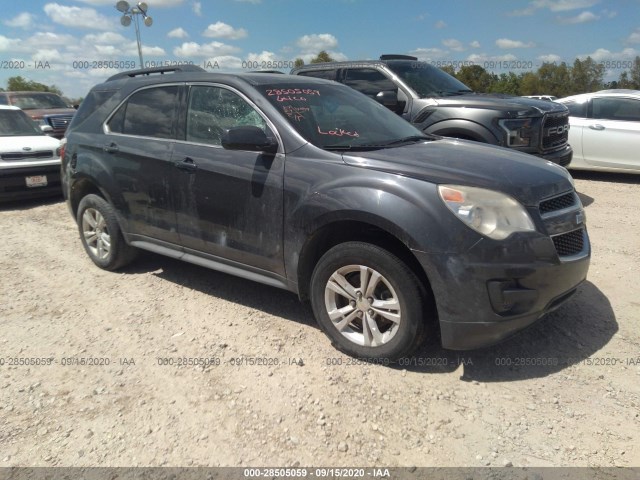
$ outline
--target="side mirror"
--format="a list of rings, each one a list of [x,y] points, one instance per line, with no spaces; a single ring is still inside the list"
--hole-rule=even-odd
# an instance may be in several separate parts
[[[394,111],[399,107],[398,94],[394,91],[381,91],[376,95],[375,100],[384,106]]]
[[[224,131],[222,135],[221,142],[222,147],[228,150],[243,150],[259,152],[276,153],[278,149],[278,144],[275,140],[268,138],[263,130],[255,126],[237,126]]]
[[[40,125],[40,128],[43,133],[49,133],[53,132],[53,128],[49,125]]]

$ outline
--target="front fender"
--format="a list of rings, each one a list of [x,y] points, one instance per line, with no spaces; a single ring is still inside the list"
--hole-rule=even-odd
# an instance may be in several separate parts
[[[449,137],[466,138],[477,141],[494,145],[503,145],[502,141],[487,128],[481,124],[473,121],[462,119],[451,119],[436,122],[424,128],[418,125],[425,133]]]

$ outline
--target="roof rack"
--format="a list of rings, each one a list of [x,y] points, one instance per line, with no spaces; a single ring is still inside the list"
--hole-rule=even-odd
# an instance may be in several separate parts
[[[140,76],[146,76],[154,74],[161,74],[181,72],[206,72],[206,70],[196,65],[187,64],[168,67],[158,67],[141,69],[121,72],[110,77],[106,80],[108,82],[125,78],[132,78]]]
[[[397,54],[385,54],[380,56],[380,60],[410,60],[417,61],[418,59],[417,57],[413,56]]]

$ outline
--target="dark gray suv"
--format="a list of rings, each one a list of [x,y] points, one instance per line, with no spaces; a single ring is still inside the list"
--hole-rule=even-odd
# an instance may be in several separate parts
[[[570,163],[573,151],[568,143],[569,121],[569,112],[563,105],[553,102],[499,94],[477,94],[455,78],[426,62],[421,62],[415,57],[403,55],[382,55],[379,60],[312,64],[291,70],[293,74],[339,81],[375,99],[416,126],[425,133],[472,140],[506,147],[526,153],[532,154],[564,166]]]
[[[591,253],[583,209],[566,169],[507,149],[426,135],[378,103],[345,86],[333,82],[297,76],[255,73],[233,75],[206,73],[195,66],[120,73],[91,89],[68,130],[62,167],[63,190],[87,254],[101,268],[114,271],[130,262],[140,248],[291,291],[310,301],[317,320],[337,348],[357,357],[391,360],[407,355],[429,335],[439,334],[446,348],[468,349],[491,344],[527,326],[568,299],[586,277]]]

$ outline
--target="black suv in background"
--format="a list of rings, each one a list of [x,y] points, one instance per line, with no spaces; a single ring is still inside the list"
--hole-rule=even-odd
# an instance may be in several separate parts
[[[291,74],[334,80],[349,86],[375,99],[413,124],[425,133],[465,139],[507,147],[526,153],[532,154],[565,166],[571,162],[572,150],[568,143],[569,111],[561,105],[551,102],[506,95],[490,94],[476,94],[464,84],[440,69],[411,56],[401,55],[382,55],[378,61],[335,62],[306,65],[292,70]]]
[[[62,164],[63,191],[88,255],[98,267],[112,271],[129,263],[140,248],[291,291],[310,301],[317,321],[338,348],[357,357],[391,360],[409,354],[438,324],[442,343],[446,348],[469,349],[493,343],[530,324],[568,299],[586,277],[591,252],[582,207],[568,172],[563,168],[508,149],[426,135],[376,102],[341,84],[313,78],[262,73],[214,74],[193,66],[119,73],[90,91],[68,130]]]

